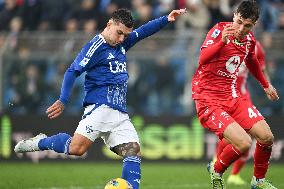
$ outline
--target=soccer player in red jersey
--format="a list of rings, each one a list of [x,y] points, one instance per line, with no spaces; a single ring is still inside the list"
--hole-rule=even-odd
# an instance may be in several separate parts
[[[227,180],[228,185],[229,184],[240,185],[245,185],[246,183],[240,176],[240,174],[239,174],[241,170],[244,166],[248,158],[249,152],[248,150],[247,152],[243,154],[240,158],[233,163],[231,172]],[[249,71],[246,66],[245,63],[242,63],[239,69],[239,71],[237,81],[237,90],[240,91],[241,96],[246,99],[252,102],[251,99],[250,94],[248,90],[247,84],[247,80]],[[260,64],[261,69],[267,78],[269,78],[268,74],[266,73],[265,56],[264,50],[259,41],[256,41],[255,53],[258,60]],[[216,158],[223,150],[223,148],[227,145],[221,140],[219,140],[217,145],[216,152]]]
[[[219,155],[216,162],[208,164],[208,170],[210,174],[212,187],[214,189],[221,189],[225,188],[224,182],[222,176],[226,169],[236,160],[249,150],[252,144],[251,136],[257,140],[256,148],[254,156],[254,175],[251,182],[251,189],[275,189],[275,187],[264,178],[267,172],[274,138],[269,126],[253,104],[249,100],[242,98],[240,93],[236,87],[237,78],[240,66],[244,62],[249,70],[262,85],[267,96],[271,100],[278,100],[279,98],[276,90],[267,80],[261,70],[260,64],[255,54],[255,47],[256,41],[251,31],[259,17],[259,9],[256,1],[242,1],[238,7],[234,15],[233,22],[222,22],[215,25],[209,32],[201,48],[199,62],[199,66],[192,80],[192,95],[195,100],[198,118],[203,126],[216,134],[222,140],[228,144]]]

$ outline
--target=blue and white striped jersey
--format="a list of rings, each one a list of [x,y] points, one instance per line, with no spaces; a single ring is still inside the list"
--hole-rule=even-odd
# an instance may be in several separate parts
[[[96,35],[92,40],[85,45],[65,73],[61,90],[60,101],[65,104],[68,102],[72,87],[76,78],[84,72],[86,72],[84,85],[85,91],[85,96],[83,104],[85,106],[92,104],[100,105],[103,104],[107,105],[112,108],[123,112],[127,112],[126,103],[127,83],[128,77],[126,52],[139,41],[155,33],[164,27],[168,22],[168,18],[165,16],[151,21],[130,33],[123,43],[114,47],[109,45],[101,34]]]

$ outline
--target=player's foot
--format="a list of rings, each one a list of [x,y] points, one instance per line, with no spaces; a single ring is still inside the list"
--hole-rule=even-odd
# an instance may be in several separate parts
[[[236,185],[240,186],[241,185],[245,185],[246,183],[240,176],[239,174],[231,175],[233,174],[229,175],[228,179],[227,180],[227,184]]]
[[[253,176],[251,183],[251,189],[278,189],[272,185],[269,181],[264,178],[265,179],[257,179]]]
[[[224,181],[222,177],[222,174],[218,173],[215,172],[214,168],[214,164],[212,161],[208,163],[207,169],[210,175],[211,179],[211,181],[212,189],[225,189],[225,186]]]
[[[39,141],[44,138],[46,138],[48,137],[44,134],[41,133],[36,136],[32,138],[20,141],[15,147],[14,150],[16,153],[20,153],[29,152],[40,151],[39,147],[38,146]]]

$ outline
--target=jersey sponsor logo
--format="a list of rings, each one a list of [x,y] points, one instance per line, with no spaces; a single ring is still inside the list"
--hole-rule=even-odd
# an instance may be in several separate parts
[[[206,42],[206,46],[214,44],[214,41],[213,40],[209,40]]]
[[[115,61],[113,62],[109,62],[110,67],[110,71],[113,73],[117,73],[126,72],[126,62],[122,63],[117,62],[119,61]]]
[[[222,76],[234,79],[236,78],[236,75],[232,74],[229,74],[223,71],[219,70],[218,69],[217,74],[220,74],[218,75]]]
[[[240,42],[236,39],[235,39],[231,42],[234,42],[232,43],[238,46],[244,46],[245,43],[244,42]]]
[[[107,59],[109,59],[107,60],[111,59],[115,58],[112,53],[109,53],[109,55]]]
[[[121,47],[121,51],[125,56],[126,52],[125,49],[123,48],[125,47]]]
[[[239,56],[232,56],[226,63],[226,67],[227,71],[231,73],[231,74],[236,72],[236,71],[239,67],[241,63],[240,58]]]
[[[232,91],[232,96],[233,98],[237,98],[238,97],[236,89],[236,85],[237,77],[233,79],[231,87]]]
[[[219,29],[215,29],[211,36],[211,37],[216,38],[218,37],[221,32]]]

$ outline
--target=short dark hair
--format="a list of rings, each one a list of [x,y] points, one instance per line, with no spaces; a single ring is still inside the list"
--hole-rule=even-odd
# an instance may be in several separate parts
[[[237,9],[236,13],[239,13],[242,18],[246,19],[250,19],[255,22],[258,20],[260,12],[259,7],[255,0],[246,1],[242,1],[239,5]]]
[[[115,11],[114,11],[112,15],[111,14],[111,19],[115,21],[115,22],[119,22],[125,25],[126,27],[131,28],[133,27],[134,23],[134,21],[130,11],[127,9],[119,9]]]

